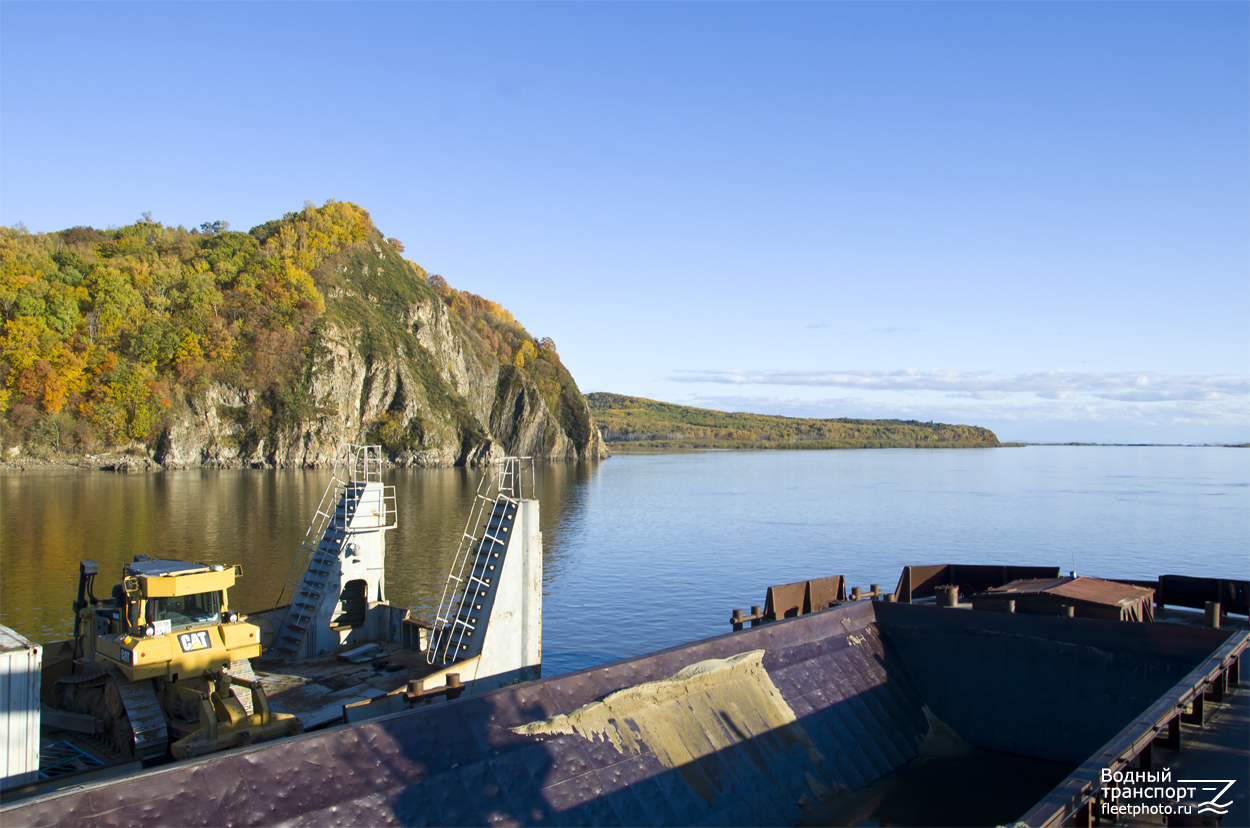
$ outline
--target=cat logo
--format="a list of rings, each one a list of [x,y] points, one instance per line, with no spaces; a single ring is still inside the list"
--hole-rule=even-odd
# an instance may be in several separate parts
[[[203,630],[179,634],[177,638],[180,646],[183,652],[189,652],[209,648],[210,644],[207,631]]]

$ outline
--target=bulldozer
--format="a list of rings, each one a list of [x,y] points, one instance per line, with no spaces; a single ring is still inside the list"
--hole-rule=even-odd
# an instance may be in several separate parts
[[[97,598],[93,589],[99,566],[89,559],[80,563],[71,667],[52,686],[52,706],[77,721],[80,729],[100,736],[124,757],[144,760],[183,759],[302,731],[296,717],[273,712],[248,660],[261,654],[260,629],[229,609],[228,592],[242,573],[242,567],[160,560],[140,555],[123,567],[121,583],[114,586],[110,598]]]

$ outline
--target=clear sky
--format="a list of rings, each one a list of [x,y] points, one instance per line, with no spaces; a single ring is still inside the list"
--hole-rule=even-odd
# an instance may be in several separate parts
[[[896,417],[984,424],[1006,440],[1250,442],[1250,3],[398,3],[4,3],[0,4],[0,223],[40,230],[131,224],[145,211],[170,226],[224,219],[241,230],[329,197],[358,203],[428,271],[507,306],[534,336],[551,336],[581,387],[717,408],[809,416]]]

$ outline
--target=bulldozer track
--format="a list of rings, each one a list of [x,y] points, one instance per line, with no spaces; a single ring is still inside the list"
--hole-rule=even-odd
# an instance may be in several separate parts
[[[125,756],[144,758],[162,756],[166,752],[169,740],[166,720],[150,681],[131,682],[116,667],[96,673],[59,678],[55,684],[63,688],[72,687],[75,696],[85,690],[100,688],[104,704],[113,720],[113,725],[102,737],[110,743],[113,750]],[[116,695],[111,692],[115,687]]]
[[[251,680],[259,680],[247,658],[231,663],[224,671],[231,676]],[[249,717],[254,713],[251,689],[242,686],[234,685],[230,688],[232,694],[239,702]]]
[[[79,688],[91,685],[94,681],[101,685],[109,678],[109,674],[104,671],[100,672],[62,677],[56,680],[56,685],[61,686],[72,686]]]
[[[108,671],[115,682],[133,733],[135,758],[145,758],[164,755],[168,747],[169,737],[165,716],[159,704],[151,681],[131,682],[115,668]]]

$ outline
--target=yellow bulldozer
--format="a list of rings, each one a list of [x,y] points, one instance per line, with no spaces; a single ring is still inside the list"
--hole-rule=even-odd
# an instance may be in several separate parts
[[[301,731],[294,716],[271,712],[265,693],[248,660],[261,654],[260,630],[229,609],[228,592],[242,572],[241,567],[158,560],[141,555],[123,568],[122,582],[113,587],[111,598],[98,599],[93,592],[98,569],[94,561],[81,561],[72,654],[52,688],[52,706],[77,719],[82,730],[94,730],[124,756],[138,759],[187,758]]]

